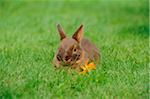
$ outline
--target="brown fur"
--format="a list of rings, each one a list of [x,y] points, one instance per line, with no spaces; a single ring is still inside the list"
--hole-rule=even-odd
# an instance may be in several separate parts
[[[100,56],[99,52],[95,45],[91,43],[88,39],[82,38],[83,34],[83,25],[81,25],[73,35],[73,36],[69,38],[67,37],[66,36],[63,30],[59,24],[58,26],[57,26],[60,37],[61,43],[60,41],[60,45],[58,49],[58,50],[55,55],[54,58],[53,62],[56,68],[58,68],[64,66],[70,66],[72,68],[79,69],[78,67],[86,61],[88,60],[90,61],[94,61],[99,62]]]

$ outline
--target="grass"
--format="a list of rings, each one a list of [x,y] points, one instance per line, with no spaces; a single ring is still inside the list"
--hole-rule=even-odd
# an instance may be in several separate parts
[[[148,99],[149,91],[149,75],[148,71],[149,57],[149,15],[148,0],[103,0],[95,1],[91,0],[85,1],[66,1],[68,0],[60,1],[7,1],[1,0],[0,3],[0,98],[4,99],[19,98],[36,98],[65,99],[69,98],[74,99],[107,99],[111,98],[120,99],[124,98],[127,99]],[[97,69],[86,75],[78,75],[74,70],[72,74],[68,74],[65,70],[54,70],[51,62],[59,44],[59,37],[56,28],[56,24],[60,23],[69,36],[73,33],[78,26],[82,23],[84,24],[84,36],[88,38],[97,45],[100,50],[101,56],[101,63],[97,65]]]

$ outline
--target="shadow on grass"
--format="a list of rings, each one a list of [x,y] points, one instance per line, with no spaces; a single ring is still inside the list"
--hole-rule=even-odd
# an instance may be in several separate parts
[[[148,24],[138,25],[137,24],[133,26],[129,26],[123,27],[125,28],[118,32],[120,33],[127,34],[131,34],[131,33],[135,35],[139,35],[147,38],[149,37],[149,25]]]

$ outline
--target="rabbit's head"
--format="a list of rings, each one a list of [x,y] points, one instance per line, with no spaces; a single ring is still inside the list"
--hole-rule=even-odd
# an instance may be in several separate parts
[[[64,31],[63,30],[60,25],[57,25],[57,27],[60,37],[61,42],[60,43],[57,54],[56,55],[57,60],[64,65],[71,65],[75,63],[79,60],[80,60],[82,56],[83,50],[81,46],[81,42],[83,33],[83,25],[80,26],[75,32],[72,37],[67,37]]]

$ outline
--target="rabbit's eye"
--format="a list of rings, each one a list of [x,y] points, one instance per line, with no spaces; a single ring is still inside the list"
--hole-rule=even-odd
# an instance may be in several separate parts
[[[73,45],[72,49],[73,47],[73,52],[76,52],[77,50],[77,45]]]
[[[77,49],[75,47],[74,51],[75,53]]]

